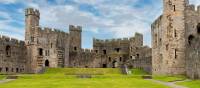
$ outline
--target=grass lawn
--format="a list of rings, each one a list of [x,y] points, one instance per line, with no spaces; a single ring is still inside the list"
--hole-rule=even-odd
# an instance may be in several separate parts
[[[167,82],[180,81],[187,79],[186,77],[181,75],[176,75],[178,76],[153,76],[153,79],[162,81]]]
[[[17,80],[2,84],[0,84],[0,88],[170,88],[163,85],[159,84],[146,80],[145,80],[138,76],[132,75],[121,75],[119,69],[77,69],[68,68],[60,69],[62,68],[57,68],[55,69],[48,69],[45,74],[35,74],[29,75],[31,74],[25,74],[21,76]],[[81,78],[77,78],[77,74],[78,76],[80,74],[90,74],[94,76],[91,78],[84,78],[86,79]]]
[[[4,75],[0,75],[0,80],[4,79],[6,76]]]
[[[200,88],[200,80],[195,80],[191,81],[183,82],[176,83],[179,85],[185,86],[189,88]]]

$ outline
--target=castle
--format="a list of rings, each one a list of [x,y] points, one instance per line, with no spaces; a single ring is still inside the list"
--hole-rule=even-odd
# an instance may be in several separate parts
[[[183,74],[188,76],[188,77],[197,79],[200,78],[200,57],[199,53],[200,47],[200,6],[198,6],[196,11],[194,5],[190,5],[188,0],[163,0],[164,8],[163,13],[152,25],[152,65],[153,69],[152,70],[153,74],[174,75],[178,75]]]
[[[100,40],[102,39],[93,39],[93,50],[87,49],[83,49],[81,45],[82,41],[81,37],[82,31],[82,26],[77,26],[69,25],[69,33],[64,32],[59,30],[46,27],[43,28],[39,26],[40,17],[40,13],[37,9],[29,8],[25,10],[25,41],[20,41],[16,39],[4,36],[0,36],[0,73],[39,73],[43,71],[45,67],[57,68],[59,67],[64,68],[62,67],[79,68],[117,68],[124,64],[128,65],[128,67],[133,68],[142,68],[150,73],[152,68],[151,52],[151,48],[147,46],[143,46],[143,35],[138,33],[135,34],[135,37],[120,39]]]

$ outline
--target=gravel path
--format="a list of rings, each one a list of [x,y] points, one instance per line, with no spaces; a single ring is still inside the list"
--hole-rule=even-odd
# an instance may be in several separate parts
[[[189,88],[184,86],[178,85],[175,83],[180,82],[190,81],[188,80],[178,81],[170,82],[166,82],[152,79],[150,79],[151,81],[161,84],[168,86],[172,88]]]
[[[16,79],[3,79],[5,80],[0,80],[0,84],[8,82],[15,80]]]

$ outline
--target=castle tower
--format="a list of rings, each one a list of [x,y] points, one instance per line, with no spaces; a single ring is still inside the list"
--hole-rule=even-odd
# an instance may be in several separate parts
[[[27,71],[30,73],[37,73],[37,60],[38,60],[36,56],[37,56],[38,52],[37,49],[37,45],[34,44],[36,43],[34,43],[36,39],[35,38],[35,28],[39,26],[39,24],[40,14],[38,10],[31,8],[27,8],[25,11],[25,43],[27,51]]]
[[[163,16],[163,20],[166,22],[163,22],[163,24],[162,37],[158,40],[161,42],[162,46],[161,53],[160,57],[162,57],[162,69],[163,74],[169,75],[184,74],[185,74],[185,53],[186,46],[185,33],[185,9],[188,2],[187,0],[164,0],[163,3],[164,7]]]
[[[135,46],[138,47],[142,47],[143,45],[143,35],[139,33],[135,33]]]
[[[78,26],[76,27],[72,25],[69,26],[70,36],[70,51],[80,51],[81,49],[81,37],[82,27]]]
[[[40,26],[39,25],[40,16],[40,12],[38,10],[31,8],[27,8],[25,11],[25,43],[28,44],[34,41],[34,35],[33,37],[34,31],[34,29],[32,28]]]

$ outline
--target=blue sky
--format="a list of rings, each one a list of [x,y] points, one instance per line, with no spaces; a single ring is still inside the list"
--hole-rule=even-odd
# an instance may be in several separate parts
[[[144,37],[144,44],[151,46],[151,24],[162,12],[162,0],[0,0],[0,34],[5,35],[19,39],[24,40],[24,11],[25,8],[32,7],[40,10],[41,15],[40,24],[41,27],[50,27],[59,29],[68,32],[68,26],[71,24],[75,25],[79,25],[83,27],[82,40],[82,44],[83,48],[92,48],[92,38],[104,39],[121,38],[130,37],[134,36],[135,32],[143,33]],[[198,5],[200,4],[200,0],[190,0],[190,3]]]

